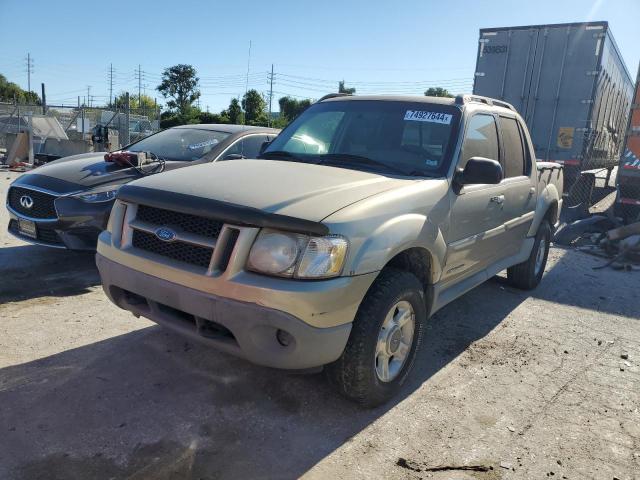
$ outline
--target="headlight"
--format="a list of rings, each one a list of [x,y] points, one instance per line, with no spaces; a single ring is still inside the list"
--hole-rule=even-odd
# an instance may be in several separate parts
[[[336,276],[341,273],[348,246],[347,240],[341,237],[335,236],[329,236],[325,237],[313,237],[309,238],[306,248],[300,260],[296,276],[300,278],[324,278]]]
[[[347,240],[339,236],[311,237],[303,235],[266,229],[261,232],[254,243],[250,252],[247,267],[250,270],[266,274],[286,277],[307,278],[325,278],[337,276],[341,273],[346,255],[348,244]]]
[[[95,203],[106,202],[113,200],[116,196],[119,187],[109,186],[110,187],[105,187],[80,194],[74,196],[74,198],[77,198],[85,202],[91,203]]]

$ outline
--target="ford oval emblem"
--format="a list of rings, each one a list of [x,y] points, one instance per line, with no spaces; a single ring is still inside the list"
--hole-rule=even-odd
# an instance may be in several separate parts
[[[165,242],[170,242],[174,241],[176,237],[176,233],[172,230],[166,227],[161,227],[154,231],[157,238]]]

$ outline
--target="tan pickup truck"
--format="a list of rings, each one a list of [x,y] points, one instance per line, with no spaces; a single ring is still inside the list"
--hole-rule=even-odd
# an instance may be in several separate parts
[[[107,230],[99,236],[97,260],[105,292],[115,304],[204,343],[259,364],[284,369],[306,369],[323,366],[327,376],[342,394],[367,406],[377,405],[389,399],[408,378],[426,331],[426,320],[443,306],[506,268],[511,282],[520,288],[533,289],[542,279],[553,229],[562,205],[562,167],[551,163],[536,163],[530,137],[523,120],[509,104],[482,97],[462,96],[452,99],[426,97],[337,96],[314,103],[266,147],[258,159],[208,164],[135,181],[120,188]]]

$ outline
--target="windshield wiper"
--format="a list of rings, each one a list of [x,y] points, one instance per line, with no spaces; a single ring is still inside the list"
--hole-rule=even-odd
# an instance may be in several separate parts
[[[271,159],[283,160],[288,161],[305,162],[307,161],[295,155],[290,152],[282,150],[275,150],[273,151],[268,151],[264,152],[258,156],[258,158]]]
[[[384,162],[367,157],[359,155],[343,153],[331,153],[319,155],[317,157],[321,163],[329,163],[324,160],[344,160],[347,162],[329,162],[336,166],[340,166],[342,164],[347,163],[363,165],[373,165],[380,166],[390,171],[404,175],[413,175],[414,171],[410,172],[393,165],[388,164]]]

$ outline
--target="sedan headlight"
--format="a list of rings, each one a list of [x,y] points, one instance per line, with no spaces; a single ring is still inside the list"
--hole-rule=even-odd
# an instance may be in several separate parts
[[[107,202],[113,200],[116,196],[118,189],[119,188],[112,185],[107,187],[104,187],[79,194],[73,196],[87,203],[94,203]]]
[[[338,236],[312,237],[304,235],[265,229],[258,236],[251,249],[247,265],[248,269],[257,272],[277,276],[313,279],[335,277],[341,273],[349,244],[345,238]]]

